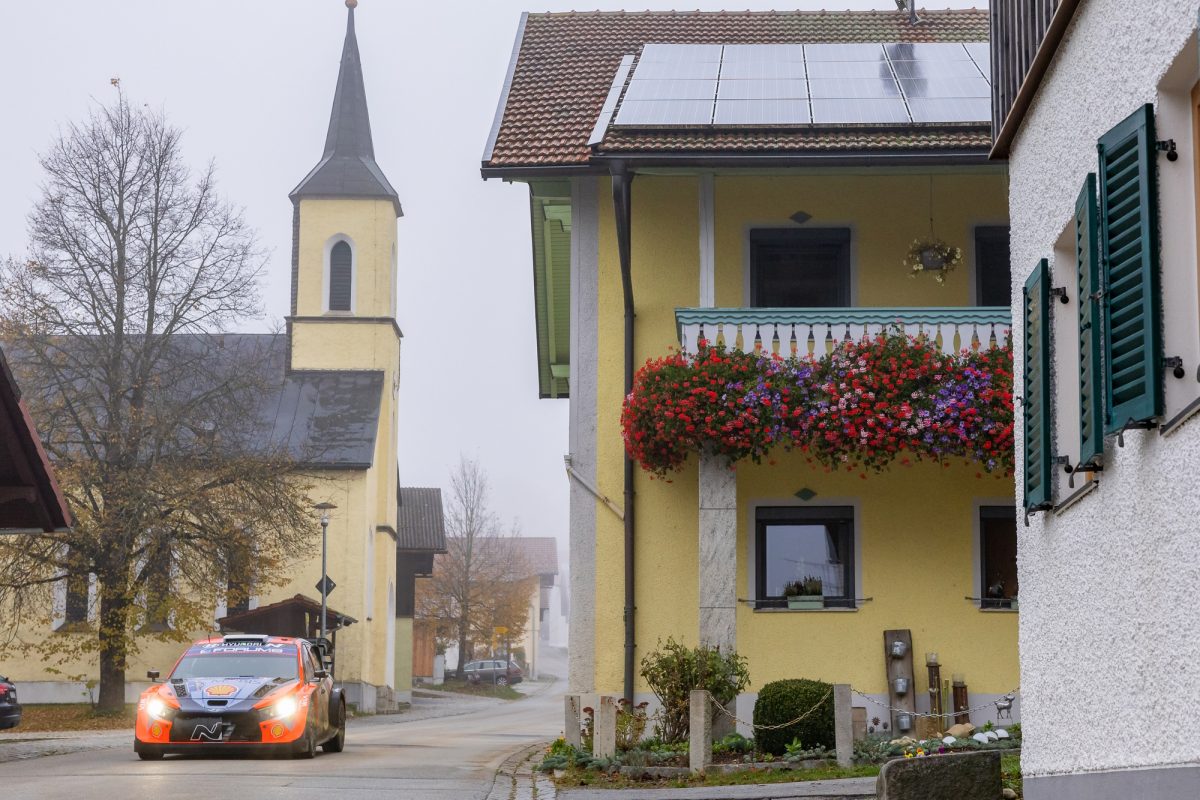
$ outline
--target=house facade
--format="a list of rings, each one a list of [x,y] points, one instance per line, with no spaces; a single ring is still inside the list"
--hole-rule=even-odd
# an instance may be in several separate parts
[[[655,479],[628,458],[622,435],[622,405],[638,367],[675,349],[694,354],[702,339],[738,349],[823,354],[836,342],[874,336],[898,324],[910,335],[925,333],[947,352],[1006,340],[1009,328],[1006,171],[989,161],[988,17],[985,11],[926,12],[915,26],[902,12],[674,12],[529,14],[522,17],[496,117],[483,157],[482,176],[526,183],[530,198],[540,395],[570,398],[570,690],[652,698],[637,665],[666,638],[731,648],[748,658],[752,686],[737,701],[737,717],[749,720],[758,688],[772,680],[801,677],[852,684],[861,719],[889,721],[889,705],[930,709],[923,654],[936,651],[945,678],[960,674],[968,685],[976,724],[998,715],[990,703],[1017,688],[1016,520],[1011,478],[959,460],[897,465],[878,474],[823,470],[798,451],[777,450],[759,464],[694,454],[667,480]],[[950,273],[909,275],[902,263],[914,239],[933,235],[962,249],[961,265]],[[907,699],[890,692],[886,649],[897,632],[908,633],[916,660],[914,689]],[[789,610],[784,584],[812,575],[824,579],[818,608]]]
[[[1009,163],[1014,313],[1022,320],[1024,353],[1016,359],[1026,400],[1019,438],[1019,503],[1029,522],[1019,528],[1025,796],[1034,799],[1192,797],[1200,790],[1200,745],[1192,735],[1170,735],[1200,700],[1200,634],[1187,590],[1200,569],[1197,495],[1186,478],[1200,451],[1200,430],[1191,419],[1200,404],[1200,311],[1197,270],[1200,68],[1196,33],[1199,5],[1192,0],[1131,4],[1101,0],[1032,4],[1002,1],[992,3],[993,39],[1001,55],[995,62],[995,157]]]
[[[336,631],[336,676],[350,702],[363,711],[387,710],[408,699],[411,688],[411,624],[404,623],[397,570],[399,556],[430,559],[439,546],[399,541],[398,447],[397,432],[401,332],[395,317],[397,282],[396,222],[401,212],[398,196],[375,161],[362,67],[351,6],[326,142],[320,161],[292,192],[293,222],[291,305],[285,334],[230,334],[203,344],[227,354],[250,358],[272,388],[262,406],[262,434],[271,447],[281,447],[294,456],[313,503],[332,503],[327,528],[329,577],[336,583],[328,598]],[[216,606],[212,630],[242,630],[268,625],[276,635],[313,635],[321,582],[320,512],[313,510],[314,549],[298,558],[284,586],[253,586],[249,601],[237,607]],[[63,664],[54,673],[9,649],[0,660],[0,672],[20,683],[27,702],[72,702],[88,698],[87,683],[98,675],[94,659]],[[23,640],[45,636],[95,636],[96,594],[94,583],[80,598],[60,586],[48,631],[21,629]],[[127,699],[136,700],[147,669],[168,670],[180,653],[180,645],[146,635],[127,668]],[[407,607],[413,605],[411,580],[407,581]]]

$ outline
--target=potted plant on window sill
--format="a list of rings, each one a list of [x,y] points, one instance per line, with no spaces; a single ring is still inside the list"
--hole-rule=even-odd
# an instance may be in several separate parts
[[[792,610],[811,610],[824,608],[824,601],[822,579],[807,575],[803,580],[790,583],[786,586],[784,592],[787,599],[788,608]]]

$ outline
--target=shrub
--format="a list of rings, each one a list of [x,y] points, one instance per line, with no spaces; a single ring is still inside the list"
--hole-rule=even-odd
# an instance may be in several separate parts
[[[662,705],[656,726],[657,736],[664,742],[678,742],[687,738],[689,731],[689,706],[690,692],[694,689],[707,689],[720,704],[727,705],[749,684],[749,673],[745,658],[734,652],[724,653],[718,648],[703,646],[690,649],[668,637],[666,644],[659,642],[659,649],[649,654],[641,662],[641,673]]]
[[[618,706],[616,718],[616,744],[618,749],[625,751],[637,748],[642,740],[648,721],[647,712],[648,703],[644,702],[632,706],[623,698],[618,701]]]
[[[804,748],[825,747],[831,749],[835,746],[833,697],[830,684],[804,679],[792,679],[767,683],[759,693],[754,710],[754,725],[779,725],[799,717],[814,708],[819,707],[799,722],[777,729],[756,729],[756,741],[760,750],[782,756],[793,739],[798,739]]]

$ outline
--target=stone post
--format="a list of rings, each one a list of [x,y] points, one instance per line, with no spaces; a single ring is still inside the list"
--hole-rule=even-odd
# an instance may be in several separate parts
[[[702,644],[720,647],[724,653],[736,649],[737,508],[736,503],[736,474],[725,457],[702,453],[699,464],[699,585],[699,639]]]
[[[582,698],[577,694],[569,694],[564,696],[564,736],[566,743],[576,748],[581,747],[581,720]]]
[[[704,772],[712,762],[712,732],[713,710],[707,692],[703,690],[692,690],[690,694],[689,711],[689,765],[692,773]]]
[[[835,749],[838,766],[847,767],[852,766],[853,748],[853,729],[851,695],[851,686],[847,684],[835,684],[833,688]]]
[[[617,702],[615,697],[607,695],[601,695],[595,711],[594,741],[593,746],[593,756],[597,758],[611,758],[616,752],[616,724]]]

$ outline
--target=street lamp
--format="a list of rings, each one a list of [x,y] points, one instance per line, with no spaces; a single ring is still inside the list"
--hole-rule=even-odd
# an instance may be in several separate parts
[[[327,531],[330,519],[329,512],[337,508],[335,504],[325,501],[313,506],[321,512],[320,522],[322,530],[322,545],[321,582],[320,586],[321,594],[320,637],[323,641],[327,634],[327,600],[328,590],[327,563]]]

